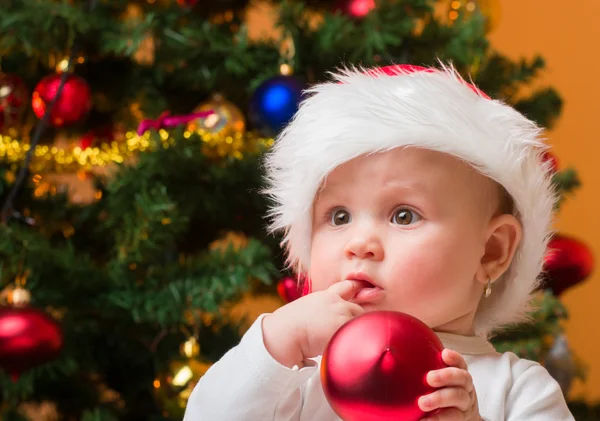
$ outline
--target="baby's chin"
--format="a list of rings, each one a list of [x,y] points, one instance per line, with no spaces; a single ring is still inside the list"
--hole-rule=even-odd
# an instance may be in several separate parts
[[[404,312],[396,306],[390,305],[383,300],[380,302],[372,302],[360,303],[361,308],[367,312],[378,311],[389,311]]]
[[[407,314],[416,318],[420,320],[426,324],[430,327],[432,327],[430,322],[426,316],[417,312],[408,310],[404,310],[395,305],[391,305],[384,301],[380,302],[368,302],[360,305],[365,312],[382,311],[392,311],[401,312]]]

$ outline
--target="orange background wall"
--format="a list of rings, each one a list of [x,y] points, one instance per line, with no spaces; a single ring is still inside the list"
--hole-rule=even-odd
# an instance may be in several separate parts
[[[565,101],[563,115],[553,131],[547,135],[562,166],[575,166],[584,184],[576,195],[566,203],[558,216],[556,228],[563,233],[572,235],[588,243],[600,260],[600,140],[596,126],[600,121],[600,59],[597,46],[600,41],[600,0],[579,0],[568,7],[567,2],[555,0],[495,0],[501,3],[501,14],[498,27],[490,34],[492,46],[512,58],[531,57],[540,53],[546,60],[547,70],[539,82],[543,85],[548,83],[557,89]],[[567,306],[571,316],[567,326],[567,334],[574,352],[590,367],[586,384],[576,384],[572,392],[573,397],[583,396],[589,400],[600,400],[600,311],[600,269],[582,285],[572,288],[563,295],[563,300]],[[259,4],[249,14],[250,33],[255,36],[272,33],[272,19],[269,8]]]
[[[576,385],[572,393],[596,400],[600,399],[600,287],[600,141],[597,128],[600,121],[600,59],[597,46],[600,41],[600,2],[596,0],[579,0],[570,5],[563,1],[553,0],[501,0],[502,9],[499,27],[490,34],[493,47],[513,58],[540,54],[546,59],[547,69],[542,82],[551,85],[557,89],[565,101],[563,114],[555,128],[547,135],[562,166],[575,166],[584,185],[561,209],[556,226],[559,231],[572,235],[586,242],[592,249],[596,258],[598,270],[583,284],[565,292],[563,299],[570,313],[570,319],[567,325],[567,334],[573,349],[589,367],[589,377],[585,385]]]

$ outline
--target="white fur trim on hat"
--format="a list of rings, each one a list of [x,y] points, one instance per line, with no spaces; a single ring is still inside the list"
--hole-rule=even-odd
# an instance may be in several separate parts
[[[523,227],[523,239],[507,272],[494,283],[492,296],[482,300],[475,318],[475,329],[478,334],[486,334],[499,327],[524,320],[532,293],[537,286],[549,237],[555,194],[551,183],[550,164],[542,162],[541,154],[547,149],[539,137],[541,131],[534,123],[506,104],[489,98],[464,81],[452,67],[442,65],[440,69],[416,71],[399,67],[391,74],[376,70],[345,69],[333,75],[333,81],[312,86],[294,118],[278,137],[266,160],[268,187],[265,191],[274,202],[270,212],[272,230],[283,230],[285,234],[283,244],[287,250],[289,264],[302,271],[310,270],[312,207],[315,196],[326,176],[338,166],[359,156],[405,146],[414,146],[447,153],[463,160],[504,187],[513,199],[517,215]]]

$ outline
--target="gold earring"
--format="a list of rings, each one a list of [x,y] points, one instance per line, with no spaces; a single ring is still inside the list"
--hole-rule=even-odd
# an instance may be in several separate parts
[[[484,294],[485,298],[488,298],[491,294],[492,291],[491,286],[492,283],[490,278],[488,278],[488,280],[486,288]]]

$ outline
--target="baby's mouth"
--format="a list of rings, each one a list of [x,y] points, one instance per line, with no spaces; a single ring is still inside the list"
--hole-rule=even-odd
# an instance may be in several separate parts
[[[376,299],[380,298],[383,292],[382,288],[366,280],[355,280],[360,283],[360,289],[355,295],[352,301],[358,304],[364,304],[375,301]]]
[[[360,283],[360,287],[361,289],[376,288],[376,286],[372,283],[370,281],[364,280],[356,280],[356,282]]]

